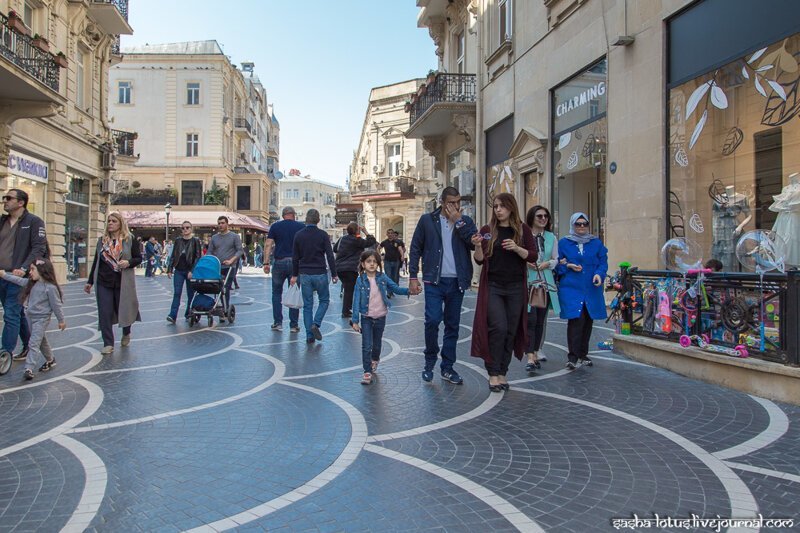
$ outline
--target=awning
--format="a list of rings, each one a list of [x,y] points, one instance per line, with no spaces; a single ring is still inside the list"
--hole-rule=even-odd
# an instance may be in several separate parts
[[[269,232],[269,225],[261,220],[245,215],[233,212],[209,211],[185,211],[181,210],[170,212],[170,226],[179,226],[182,221],[188,220],[196,227],[216,227],[218,216],[226,216],[232,229],[240,228],[249,229],[265,232]],[[164,228],[166,224],[166,214],[162,211],[119,211],[131,228]]]

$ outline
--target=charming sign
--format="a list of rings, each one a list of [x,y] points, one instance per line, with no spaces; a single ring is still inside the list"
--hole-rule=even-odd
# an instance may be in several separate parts
[[[553,99],[554,134],[559,135],[591,120],[604,114],[607,108],[607,61],[603,59],[582,73],[574,77],[554,90]]]
[[[7,166],[10,173],[18,177],[29,179],[41,182],[47,183],[49,174],[49,164],[44,161],[10,149]]]

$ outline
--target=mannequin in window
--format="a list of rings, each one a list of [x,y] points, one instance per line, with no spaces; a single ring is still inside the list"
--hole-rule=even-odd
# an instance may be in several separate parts
[[[773,196],[774,202],[768,209],[779,214],[772,229],[786,242],[786,253],[784,259],[785,267],[800,267],[800,173],[794,173],[788,176],[788,182],[779,195]]]
[[[712,227],[713,241],[711,251],[712,257],[719,260],[723,265],[723,271],[736,271],[738,264],[735,253],[737,241],[747,223],[752,219],[749,200],[747,196],[735,192],[734,186],[724,186],[720,180],[715,179],[710,186],[708,191],[712,201]]]

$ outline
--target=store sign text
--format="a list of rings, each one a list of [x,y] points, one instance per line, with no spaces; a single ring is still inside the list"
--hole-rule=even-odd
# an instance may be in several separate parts
[[[9,155],[8,160],[8,168],[10,172],[19,177],[46,182],[48,181],[49,165],[44,161],[27,156],[12,150]]]
[[[564,102],[558,104],[556,108],[556,113],[557,117],[561,117],[567,113],[605,95],[606,89],[605,82],[600,82],[595,85],[583,91],[578,95],[575,96]]]

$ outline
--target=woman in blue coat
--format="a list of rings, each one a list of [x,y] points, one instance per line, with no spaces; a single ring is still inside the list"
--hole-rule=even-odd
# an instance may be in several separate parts
[[[594,320],[605,319],[607,315],[605,301],[603,294],[603,284],[608,268],[608,250],[595,235],[590,234],[589,219],[584,213],[579,212],[571,215],[569,235],[558,241],[559,263],[556,269],[559,279],[558,297],[561,309],[560,318],[568,320],[568,369],[574,370],[578,363],[592,367],[592,361],[588,358],[589,344]]]

